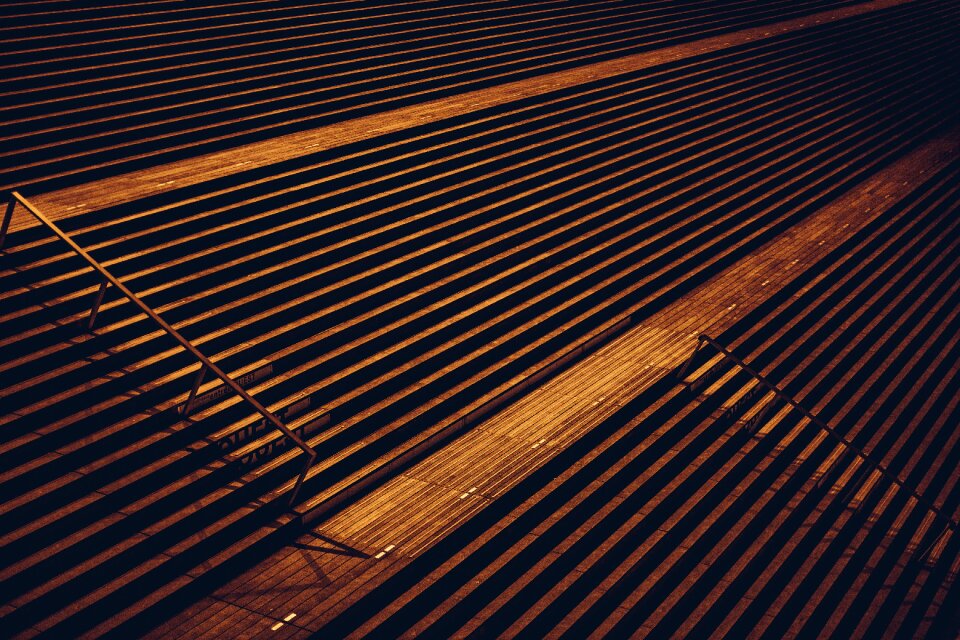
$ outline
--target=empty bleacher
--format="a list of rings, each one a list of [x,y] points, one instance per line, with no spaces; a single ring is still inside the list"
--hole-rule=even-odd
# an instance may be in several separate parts
[[[949,3],[920,0],[584,83],[229,173],[58,220],[60,228],[319,453],[290,509],[304,454],[215,378],[205,382],[189,415],[182,409],[200,364],[111,286],[87,331],[100,281],[89,265],[41,226],[19,228],[6,239],[0,264],[0,549],[3,625],[10,635],[135,637],[297,536],[307,519],[337,512],[459,435],[473,415],[569,350],[666,306],[788,230],[883,166],[955,124],[958,11]],[[945,515],[957,512],[955,419],[957,169],[952,164],[716,338],[866,453],[870,462],[779,401],[729,359],[698,360],[688,386],[660,381],[409,563],[348,579],[313,616],[321,634],[473,631],[481,635],[611,632],[768,634],[905,631],[948,623],[926,614],[951,572],[957,541],[903,486],[914,487]],[[4,188],[38,194],[413,103],[855,3],[813,0],[800,3],[444,3],[295,5],[150,3],[136,9],[35,2],[5,6],[2,105]],[[923,561],[903,565],[902,558],[929,548]],[[903,484],[872,472],[877,463]]]
[[[0,62],[3,74],[0,135],[8,148],[0,155],[5,189],[30,184],[45,191],[93,179],[411,103],[651,48],[852,3],[848,0],[768,1],[764,2],[604,3],[600,6],[550,2],[515,5],[509,3],[417,2],[394,6],[356,2],[277,6],[266,2],[188,5],[162,2],[151,8],[80,9],[67,3],[62,14],[53,6],[38,6],[36,11],[6,16],[0,30],[8,47]]]
[[[960,497],[955,470],[960,449],[948,424],[956,421],[958,324],[956,232],[960,165],[953,164],[781,289],[772,299],[724,333],[748,362],[776,380],[841,433],[865,448],[869,461],[828,434],[804,414],[767,393],[748,394],[757,381],[734,362],[705,350],[681,385],[672,377],[661,379],[603,423],[411,561],[348,576],[314,601],[320,636],[404,634],[581,637],[597,632],[618,637],[640,631],[653,637],[720,635],[735,637],[899,636],[944,637],[946,628],[930,629],[935,592],[953,562],[939,563],[937,553],[955,557],[958,542],[953,532],[938,538],[945,525],[906,489],[877,472],[876,460],[955,521]],[[865,316],[875,325],[862,337],[879,349],[852,349],[848,335]],[[823,369],[846,373],[845,382],[820,381]],[[870,422],[861,421],[858,404],[879,406]],[[749,422],[768,401],[775,404],[760,421]],[[838,298],[843,288],[860,289],[863,295]],[[794,328],[807,334],[804,341],[787,337]],[[919,576],[920,593],[905,597]],[[885,289],[869,288],[872,279],[884,280]],[[838,398],[857,410],[838,410]],[[861,384],[860,376],[876,379],[873,386]],[[925,489],[930,486],[944,487],[936,496]],[[894,403],[900,411],[879,411]]]

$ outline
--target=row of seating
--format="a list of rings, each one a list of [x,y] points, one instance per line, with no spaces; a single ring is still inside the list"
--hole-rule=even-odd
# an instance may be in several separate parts
[[[301,513],[325,505],[554,357],[625,314],[652,313],[764,243],[943,125],[956,96],[933,60],[953,57],[956,16],[939,4],[911,4],[476,112],[62,221],[68,232],[200,348],[305,437],[322,454],[305,485]],[[178,412],[198,366],[114,293],[109,293],[92,334],[80,330],[98,284],[84,264],[34,229],[14,234],[4,256],[2,329],[3,415],[0,536],[5,625],[13,633],[133,635],[295,529],[284,500],[299,469],[299,455],[235,397],[222,396],[212,382],[203,389],[205,401],[188,419]]]
[[[24,369],[16,369],[19,377],[29,381],[31,379],[29,366],[34,366],[36,370],[47,372],[52,371],[56,372],[58,365],[62,364],[64,360],[72,365],[83,357],[89,357],[92,349],[104,347],[102,343],[98,345],[87,344],[88,351],[84,351],[82,357],[77,357],[75,352],[65,357],[61,351],[57,351],[56,355],[50,356],[47,360],[42,360],[40,364],[36,364],[36,353],[30,353],[23,365]],[[71,373],[76,372],[77,379],[87,380],[92,377],[88,375],[93,368],[81,369],[72,368]],[[112,372],[117,370],[115,363],[108,360],[100,363],[100,371]],[[121,351],[125,351],[124,342],[117,342],[109,345],[110,349]],[[37,326],[36,316],[28,316],[25,322],[25,326]],[[58,348],[63,344],[61,334],[54,337],[53,348]],[[247,362],[241,364],[243,366],[248,366],[259,363],[259,359],[250,358]],[[36,296],[37,286],[34,282],[30,286],[31,292],[28,297],[32,297]],[[27,385],[24,385],[27,389],[22,389],[21,392],[26,397],[30,396]],[[55,304],[56,298],[44,305],[49,309]],[[31,344],[35,346],[37,336],[35,333],[31,335]],[[192,289],[196,284],[197,280],[193,279],[189,283]],[[80,303],[87,303],[86,299],[82,297],[76,300]],[[109,316],[109,312],[104,310],[104,322]],[[125,264],[131,260],[135,260],[136,255],[133,259],[123,258]],[[162,310],[167,312],[167,308],[162,305],[157,306]],[[122,337],[113,332],[110,332],[111,337]],[[262,304],[263,300],[257,297],[256,304]],[[140,336],[137,336],[135,342],[142,343]],[[41,376],[39,383],[49,379]],[[204,343],[203,337],[198,340],[199,345]],[[302,300],[298,298],[294,298],[298,303],[302,304]],[[156,358],[152,351],[149,355],[150,358]],[[114,369],[108,369],[107,366],[114,366]],[[125,361],[122,365],[127,365],[129,361]],[[148,301],[152,301],[151,297],[147,296]],[[209,302],[209,295],[204,299]],[[261,284],[261,287],[255,290],[259,291],[263,288]],[[222,269],[218,269],[218,273],[222,273]],[[287,278],[287,282],[293,278]],[[188,297],[187,301],[192,301]],[[57,360],[54,358],[60,358],[61,360]],[[87,295],[86,291],[82,294]],[[273,310],[277,307],[271,307]],[[131,362],[137,362],[135,359]],[[32,273],[33,269],[28,272]],[[57,317],[57,321],[61,320]],[[158,378],[162,376],[154,376]]]
[[[939,487],[924,495],[953,519],[960,513],[960,487],[955,472],[960,456],[955,430],[960,379],[955,366],[959,353],[957,224],[960,207],[960,164],[955,161],[780,289],[765,307],[744,317],[723,334],[750,363],[797,395],[842,435],[856,430],[871,460],[881,460],[906,486],[884,479],[875,466],[764,388],[750,397],[756,379],[731,360],[704,352],[682,385],[666,377],[410,562],[382,563],[366,572],[344,575],[298,608],[301,624],[322,621],[317,637],[426,635],[488,637],[684,636],[779,637],[949,637],[951,614],[937,616],[937,603],[950,607],[940,587],[953,581],[960,541],[953,532],[937,539],[944,525],[904,487]],[[879,410],[863,421],[863,407],[844,404],[900,405],[896,411]],[[851,333],[877,348],[852,349]],[[844,381],[831,380],[832,371],[843,371]],[[771,402],[765,417],[751,422]]]
[[[849,0],[823,0],[748,2],[733,0],[723,2],[570,4],[545,2],[516,6],[506,3],[415,2],[393,7],[351,1],[327,7],[305,4],[279,8],[268,2],[244,3],[230,7],[204,5],[168,11],[97,10],[6,18],[0,32],[8,46],[0,61],[4,74],[0,86],[0,137],[6,145],[0,159],[5,189],[30,185],[31,193],[46,191],[383,110],[521,78],[848,4]]]

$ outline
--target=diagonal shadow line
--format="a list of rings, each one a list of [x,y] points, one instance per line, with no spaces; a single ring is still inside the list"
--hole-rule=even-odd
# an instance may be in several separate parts
[[[299,549],[320,551],[333,554],[361,558],[369,558],[371,555],[313,531],[307,533],[307,534],[331,546],[316,545],[298,542],[294,542],[291,546]]]

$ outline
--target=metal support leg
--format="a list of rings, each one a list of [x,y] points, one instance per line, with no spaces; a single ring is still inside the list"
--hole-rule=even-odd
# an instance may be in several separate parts
[[[873,470],[865,459],[854,474],[850,481],[839,498],[839,502],[844,505],[848,505],[855,498],[857,493],[867,480],[873,471]]]
[[[744,424],[744,428],[747,433],[752,436],[758,432],[764,423],[773,405],[778,403],[779,397],[775,395],[772,399],[767,402],[754,417]]]
[[[297,503],[298,495],[309,471],[315,461],[317,455],[315,452],[311,454],[308,453],[306,462],[290,494],[288,502],[288,507],[292,509]]]
[[[91,331],[93,327],[109,283],[105,280],[102,280],[101,282],[88,318],[86,324],[86,330]]]
[[[945,526],[939,534],[933,540],[921,553],[917,555],[917,561],[923,564],[927,563],[930,554],[944,536],[946,535],[950,528],[949,526]]]
[[[196,376],[190,392],[181,412],[183,416],[189,416],[193,403],[197,395],[199,389],[202,383],[208,367],[203,363]]]
[[[817,482],[815,487],[819,490],[822,489],[825,482],[832,476],[834,472],[844,461],[848,456],[849,449],[843,448],[841,452],[837,457],[824,472]],[[831,479],[831,487],[833,483]]]
[[[685,378],[690,367],[696,356],[703,344],[703,340],[698,338],[697,344],[693,352],[679,372],[678,375],[678,379],[682,382]]]
[[[8,202],[2,221],[0,224],[0,249],[2,249],[4,245],[8,230],[16,204],[16,201],[12,196]]]

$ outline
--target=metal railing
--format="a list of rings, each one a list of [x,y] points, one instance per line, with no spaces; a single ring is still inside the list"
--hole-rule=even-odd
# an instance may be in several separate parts
[[[883,477],[899,488],[905,491],[938,519],[945,523],[945,527],[917,558],[923,559],[931,551],[948,530],[957,531],[958,522],[952,518],[923,496],[915,489],[907,485],[891,472],[880,462],[875,460],[866,452],[797,402],[783,390],[768,380],[757,371],[744,362],[741,358],[712,338],[704,334],[700,334],[694,351],[677,374],[679,379],[683,381],[703,344],[709,344],[721,354],[734,362],[776,397],[800,412],[813,423],[863,460]],[[823,478],[829,476],[835,465],[841,461],[842,457],[838,457],[824,473]],[[763,411],[770,407],[771,402]]]
[[[101,282],[86,324],[88,331],[92,328],[107,288],[112,285],[137,307],[159,327],[178,342],[180,346],[195,357],[201,365],[181,412],[184,416],[188,415],[205,376],[209,371],[246,402],[270,424],[281,432],[306,454],[307,460],[290,494],[289,506],[293,506],[307,474],[317,457],[316,451],[312,448],[270,411],[163,319],[103,266],[78,245],[65,233],[19,193],[13,190],[0,226],[0,248],[3,247],[14,209],[18,203],[66,244],[100,275]]]

